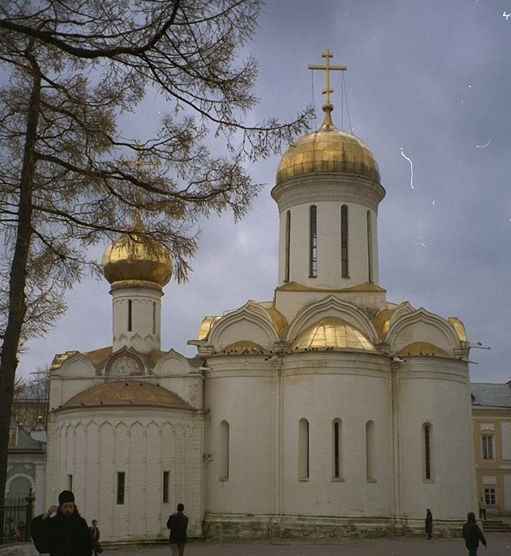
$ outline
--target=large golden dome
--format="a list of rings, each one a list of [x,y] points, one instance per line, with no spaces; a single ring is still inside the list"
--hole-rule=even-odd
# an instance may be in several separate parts
[[[330,114],[327,113],[323,124],[319,131],[308,134],[300,138],[292,145],[288,149],[281,159],[277,174],[277,185],[291,178],[316,173],[336,173],[360,175],[380,184],[380,177],[377,163],[368,147],[358,138],[353,135],[336,129],[331,122]],[[325,109],[332,109],[328,105]]]
[[[109,246],[106,250],[103,257],[103,268],[106,279],[111,283],[123,281],[149,281],[164,287],[169,281],[172,274],[172,264],[170,254],[164,246],[151,239],[145,238],[138,233],[134,233],[130,235],[124,235]]]

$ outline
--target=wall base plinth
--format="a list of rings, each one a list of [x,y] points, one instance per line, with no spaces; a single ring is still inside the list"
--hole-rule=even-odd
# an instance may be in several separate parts
[[[302,539],[318,541],[332,541],[350,538],[371,538],[401,536],[424,536],[424,520],[401,517],[383,516],[379,517],[363,516],[271,515],[235,514],[228,514],[208,513],[205,518],[204,525],[204,537],[209,541],[230,542],[235,541],[269,539]],[[433,537],[460,537],[463,520],[436,520],[434,528]]]

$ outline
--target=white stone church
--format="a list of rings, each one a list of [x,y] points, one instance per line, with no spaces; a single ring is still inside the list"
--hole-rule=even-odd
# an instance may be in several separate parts
[[[104,254],[104,271],[113,301],[113,345],[90,352],[71,351],[54,357],[51,375],[47,502],[53,502],[62,488],[72,488],[84,518],[98,520],[104,541],[150,541],[167,537],[166,518],[183,501],[193,536],[232,537],[377,535],[421,530],[426,508],[432,508],[438,533],[450,534],[476,505],[468,357],[469,347],[463,323],[457,318],[445,318],[407,303],[391,303],[379,280],[378,239],[378,207],[385,195],[376,162],[369,148],[355,136],[335,129],[331,119],[332,106],[327,102],[322,128],[295,141],[281,159],[272,193],[280,218],[278,285],[269,301],[250,301],[236,310],[202,319],[194,358],[161,349],[160,314],[163,289],[170,279],[172,266],[168,252],[137,237],[120,237]]]

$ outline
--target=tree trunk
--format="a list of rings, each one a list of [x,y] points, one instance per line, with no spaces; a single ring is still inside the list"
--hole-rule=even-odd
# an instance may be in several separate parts
[[[35,148],[40,110],[41,84],[41,74],[37,62],[31,53],[27,51],[27,57],[32,67],[32,87],[26,122],[26,133],[22,169],[21,173],[17,231],[9,283],[9,304],[7,324],[2,346],[0,362],[0,508],[4,505],[7,465],[7,455],[11,414],[14,390],[15,374],[18,363],[18,352],[26,308],[26,299],[25,292],[27,273],[27,263],[29,255],[32,232],[31,222],[32,218],[32,205],[33,185],[36,162]],[[0,526],[3,524],[0,514]]]

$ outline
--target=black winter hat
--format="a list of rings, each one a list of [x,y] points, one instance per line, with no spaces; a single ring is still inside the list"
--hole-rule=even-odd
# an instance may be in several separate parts
[[[73,493],[69,490],[65,490],[60,493],[58,498],[59,504],[60,506],[66,503],[71,502],[75,503],[75,498]]]

